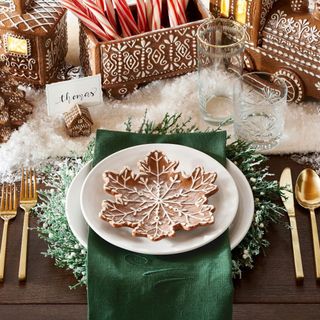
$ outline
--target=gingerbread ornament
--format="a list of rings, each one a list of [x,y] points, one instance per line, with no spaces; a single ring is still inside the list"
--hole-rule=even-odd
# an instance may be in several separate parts
[[[78,105],[75,105],[75,106],[71,108],[69,112],[64,113],[64,118],[67,131],[70,137],[88,136],[91,134],[93,122],[89,111],[86,107]]]

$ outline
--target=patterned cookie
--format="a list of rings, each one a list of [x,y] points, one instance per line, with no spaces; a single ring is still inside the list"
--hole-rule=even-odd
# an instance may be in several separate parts
[[[33,105],[27,102],[25,99],[18,96],[13,95],[13,96],[6,98],[5,99],[6,104],[8,104],[12,110],[12,108],[19,108],[21,109],[28,114],[31,114],[33,110]]]
[[[5,104],[5,100],[0,96],[0,110],[2,110],[4,108]]]
[[[0,143],[3,143],[8,141],[10,137],[12,132],[12,128],[10,126],[6,126],[0,125]]]
[[[28,102],[25,100],[21,100],[20,105],[19,103],[20,108],[26,112],[26,114],[31,114],[33,110],[33,105]]]
[[[9,119],[9,109],[7,105],[5,105],[1,108],[0,113],[0,125],[6,125],[8,123]]]
[[[103,202],[100,217],[114,227],[128,227],[133,228],[132,235],[146,237],[154,241],[167,237],[173,237],[177,229],[190,230],[199,226],[203,226],[214,223],[213,213],[215,209],[213,205],[207,205],[208,197],[218,191],[218,187],[214,183],[218,174],[211,172],[204,172],[203,167],[196,167],[189,177],[181,172],[174,171],[180,163],[176,161],[170,161],[162,151],[152,151],[145,160],[138,163],[140,173],[136,174],[126,167],[119,173],[106,171],[103,177],[105,182],[104,190],[115,198],[115,201],[107,200]]]
[[[25,97],[25,92],[21,90],[20,90],[15,86],[14,86],[9,83],[4,83],[6,84],[1,84],[0,89],[0,94],[4,96],[5,100],[11,103],[15,103],[13,102],[17,99],[24,99]]]
[[[32,113],[33,107],[29,102],[27,102],[25,97],[26,95],[25,91],[19,89],[18,83],[15,79],[10,76],[10,72],[5,67],[0,70],[0,124],[1,128],[0,143],[6,142],[9,138],[12,130],[20,126],[26,122],[28,114]]]
[[[27,119],[26,116],[26,112],[20,108],[16,107],[11,107],[10,110],[10,119],[11,125],[16,127],[20,126],[25,123]]]

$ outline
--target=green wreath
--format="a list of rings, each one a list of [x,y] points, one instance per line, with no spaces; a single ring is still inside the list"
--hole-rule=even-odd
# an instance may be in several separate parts
[[[83,166],[93,157],[94,141],[89,144],[86,154],[82,157],[76,157],[61,159],[54,164],[46,167],[41,171],[45,177],[44,181],[46,188],[39,192],[40,201],[35,210],[39,223],[38,227],[39,237],[45,240],[48,245],[47,251],[43,253],[46,257],[54,258],[56,266],[72,271],[77,281],[73,287],[86,284],[86,250],[78,241],[70,230],[65,213],[65,201],[68,188],[73,179]],[[254,148],[244,141],[237,141],[227,146],[227,157],[237,165],[246,177],[250,184],[254,195],[255,203],[255,214],[251,227],[243,241],[232,251],[233,274],[234,278],[240,278],[244,269],[254,267],[254,258],[260,254],[261,250],[270,244],[265,237],[269,222],[278,222],[284,211],[277,201],[281,191],[277,181],[270,179],[271,175],[266,164],[267,158],[262,155],[256,153]],[[168,134],[200,131],[197,127],[191,124],[191,120],[181,122],[181,114],[170,115],[166,114],[160,124],[149,121],[145,116],[138,132],[148,134]],[[132,126],[130,118],[126,124],[126,131],[132,131]]]

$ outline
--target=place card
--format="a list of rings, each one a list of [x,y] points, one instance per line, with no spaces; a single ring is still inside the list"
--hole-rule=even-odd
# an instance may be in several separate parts
[[[47,109],[49,116],[62,114],[67,111],[73,106],[77,104],[84,106],[89,107],[103,103],[103,95],[101,87],[101,75],[99,74],[97,75],[55,83],[46,85]]]

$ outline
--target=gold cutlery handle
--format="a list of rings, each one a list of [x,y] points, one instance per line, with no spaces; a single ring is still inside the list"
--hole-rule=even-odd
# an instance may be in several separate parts
[[[302,262],[300,246],[296,220],[296,218],[291,216],[290,218],[290,222],[292,239],[293,253],[294,257],[294,261],[296,277],[297,280],[302,280],[304,279],[304,275]]]
[[[0,260],[0,281],[2,282],[4,279],[5,259],[6,253],[7,238],[8,224],[8,220],[4,220],[3,230],[2,237],[1,245]]]
[[[316,219],[314,210],[312,209],[310,209],[310,213],[312,232],[313,241],[314,253],[315,262],[316,272],[316,276],[317,280],[320,280],[320,249],[318,232]]]
[[[22,237],[21,246],[20,256],[19,269],[18,275],[19,281],[22,281],[26,279],[27,256],[28,236],[29,215],[29,210],[25,210],[23,225]]]

